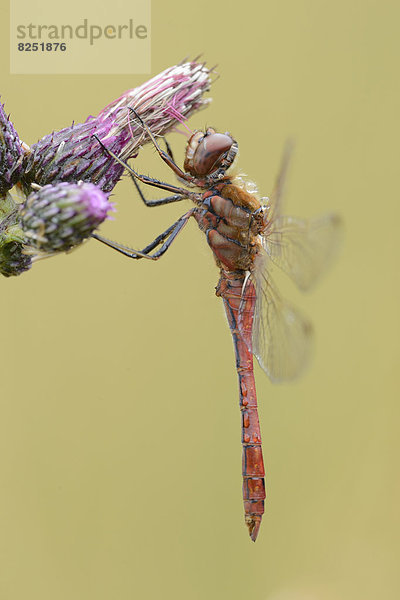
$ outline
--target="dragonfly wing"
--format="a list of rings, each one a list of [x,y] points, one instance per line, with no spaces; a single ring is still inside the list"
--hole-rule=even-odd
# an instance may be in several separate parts
[[[310,357],[313,337],[311,324],[306,317],[284,300],[278,293],[268,270],[269,256],[261,251],[255,260],[252,276],[255,285],[256,297],[252,336],[252,350],[262,368],[273,382],[279,382],[291,380],[299,376],[306,366]]]
[[[308,220],[285,216],[279,216],[270,224],[262,238],[263,245],[268,255],[272,261],[290,276],[300,289],[307,290],[313,286],[332,261],[340,244],[342,227],[340,218],[334,214],[329,214]]]
[[[280,167],[273,190],[270,197],[263,199],[268,210],[268,220],[272,222],[281,214],[283,193],[290,161],[292,155],[293,145],[292,141],[288,140],[286,143]]]

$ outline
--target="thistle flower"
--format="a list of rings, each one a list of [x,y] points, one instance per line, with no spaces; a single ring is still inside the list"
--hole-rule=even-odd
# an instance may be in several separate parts
[[[155,135],[164,134],[194,111],[208,103],[201,97],[210,86],[210,71],[204,65],[193,61],[169,68],[149,81],[134,89],[128,91],[101,111],[97,117],[89,116],[85,123],[77,124],[46,136],[33,145],[23,158],[22,182],[25,193],[29,194],[32,190],[31,183],[45,185],[62,181],[66,182],[87,181],[97,185],[106,193],[112,190],[123,173],[123,167],[110,157],[93,136],[96,135],[106,147],[125,161],[137,154],[140,146],[149,141],[148,135],[131,114],[130,107],[135,108]]]
[[[19,275],[31,267],[31,257],[24,253],[26,240],[24,233],[21,228],[19,210],[9,194],[4,200],[7,210],[3,212],[7,215],[0,221],[0,273],[7,277]]]
[[[11,189],[20,177],[22,169],[20,158],[23,153],[22,146],[18,135],[12,123],[4,110],[4,104],[0,104],[0,197],[4,197],[7,191]]]
[[[61,182],[54,185],[49,184],[30,194],[20,209],[21,227],[31,246],[41,252],[48,254],[67,251],[83,242],[107,217],[108,212],[113,209],[113,205],[109,202],[106,194],[98,187],[93,184],[80,181],[76,183]]]
[[[195,60],[190,62],[183,62],[167,69],[140,86],[126,92],[116,100],[111,103],[100,112],[97,118],[112,118],[116,127],[112,130],[115,135],[123,135],[127,130],[131,133],[130,142],[122,151],[120,158],[124,160],[134,156],[139,146],[149,141],[148,134],[132,116],[130,109],[131,107],[140,115],[154,135],[163,135],[177,125],[177,122],[183,123],[190,114],[208,105],[211,99],[204,99],[203,94],[210,89],[212,69],[206,68],[205,63],[199,63]]]
[[[101,111],[97,117],[89,116],[86,121],[45,136],[30,148],[22,143],[3,111],[0,115],[0,194],[4,195],[14,184],[18,184],[28,198],[17,208],[16,204],[2,203],[8,210],[0,210],[1,227],[0,248],[0,271],[4,274],[18,274],[31,266],[31,261],[38,257],[68,250],[82,242],[106,217],[112,205],[108,201],[108,196],[122,175],[123,167],[110,156],[103,146],[125,161],[137,154],[141,145],[149,141],[148,134],[132,114],[131,107],[144,119],[154,135],[163,135],[210,101],[201,97],[210,87],[212,70],[194,60],[170,68],[135,89],[128,91]]]
[[[123,173],[123,167],[107,154],[98,142],[93,136],[96,135],[108,149],[119,155],[129,142],[130,132],[121,132],[119,136],[111,133],[115,123],[110,119],[99,120],[93,117],[85,123],[77,124],[46,136],[32,146],[24,156],[22,164],[23,168],[22,183],[25,194],[28,195],[33,189],[31,185],[33,183],[43,186],[60,182],[70,182],[85,181],[93,183],[107,193],[113,189]]]

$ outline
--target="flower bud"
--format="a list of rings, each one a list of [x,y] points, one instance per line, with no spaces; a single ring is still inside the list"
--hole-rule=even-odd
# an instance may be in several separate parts
[[[49,184],[30,194],[20,209],[21,225],[25,235],[32,247],[41,252],[48,253],[65,252],[78,245],[91,235],[94,230],[106,219],[109,211],[113,209],[113,205],[109,202],[108,197],[100,188],[92,184],[81,181],[77,183],[62,182],[53,185]]]

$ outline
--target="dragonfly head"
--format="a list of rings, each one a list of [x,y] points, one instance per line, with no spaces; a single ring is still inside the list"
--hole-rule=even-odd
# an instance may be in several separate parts
[[[187,145],[184,166],[185,171],[197,178],[204,179],[208,181],[216,181],[224,177],[226,171],[232,164],[238,152],[238,145],[228,132],[224,133],[217,133],[213,128],[208,128],[205,132],[196,130],[189,140]]]

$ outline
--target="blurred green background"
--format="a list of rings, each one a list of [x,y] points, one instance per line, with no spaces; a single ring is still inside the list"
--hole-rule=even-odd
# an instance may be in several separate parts
[[[93,241],[72,253],[41,262],[19,278],[0,280],[1,341],[0,432],[0,600],[67,600],[153,598],[184,600],[256,597],[261,600],[392,600],[400,598],[399,565],[399,276],[399,10],[398,1],[251,1],[234,5],[205,0],[197,5],[152,0],[152,75],[199,51],[210,65],[218,62],[220,78],[212,88],[213,104],[189,120],[192,128],[210,125],[232,132],[240,144],[240,167],[256,181],[263,196],[270,192],[286,138],[292,136],[297,144],[286,197],[287,212],[304,217],[333,210],[343,215],[346,227],[345,242],[337,263],[315,292],[303,297],[281,277],[282,289],[313,318],[317,336],[315,358],[306,375],[296,384],[273,386],[257,365],[256,373],[267,474],[268,502],[258,543],[251,543],[242,516],[240,424],[232,343],[220,300],[213,293],[219,275],[203,235],[192,222],[166,256],[157,263],[130,261]],[[1,95],[20,135],[29,145],[45,134],[95,113],[125,90],[143,82],[147,76],[10,76],[8,61],[8,7],[1,5]],[[182,213],[182,205],[145,209],[127,177],[116,187],[117,219],[104,225],[102,233],[137,248],[145,245]],[[152,148],[144,148],[135,164],[143,171],[169,179],[168,169],[156,160]],[[183,157],[184,137],[169,136],[177,157]]]

